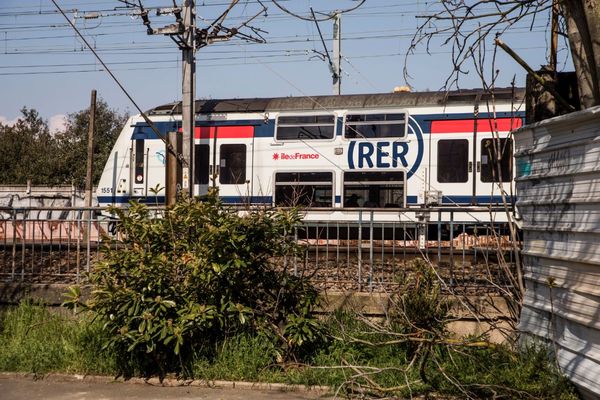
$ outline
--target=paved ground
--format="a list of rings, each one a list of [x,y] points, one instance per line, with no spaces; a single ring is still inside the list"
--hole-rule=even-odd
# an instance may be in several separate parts
[[[177,399],[218,400],[257,400],[261,399],[282,400],[317,399],[319,394],[308,392],[284,392],[273,390],[265,391],[250,389],[230,389],[187,386],[173,387],[154,386],[149,384],[138,384],[117,382],[103,383],[76,382],[47,380],[34,380],[30,378],[16,377],[0,377],[0,399],[5,400],[117,400],[173,400]]]

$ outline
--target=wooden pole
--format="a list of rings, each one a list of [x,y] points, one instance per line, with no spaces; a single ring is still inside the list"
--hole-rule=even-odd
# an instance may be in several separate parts
[[[175,204],[177,199],[178,169],[178,163],[177,156],[172,152],[166,152],[166,174],[165,178],[166,186],[166,205],[170,206]],[[178,132],[168,132],[167,137],[167,143],[169,144],[179,152],[180,150],[180,146],[178,146]]]
[[[94,88],[91,93],[91,97],[89,115],[87,157],[85,191],[85,207],[92,207],[93,176],[94,135],[95,131],[96,105],[96,97],[97,93]],[[84,242],[86,245],[87,252],[86,263],[86,268],[89,273],[90,267],[90,234],[92,214],[92,210],[88,210],[83,214],[85,219],[82,227],[84,234]],[[72,206],[75,206],[75,196],[74,194]],[[79,259],[77,264],[79,267]]]
[[[96,111],[96,97],[97,93],[95,89],[91,93],[91,98],[89,114],[88,140],[87,153],[87,164],[85,188],[86,193],[85,204],[86,207],[92,207],[93,174],[93,164],[94,142],[95,123]]]
[[[557,72],[557,60],[558,38],[558,19],[559,15],[558,2],[557,0],[553,0],[552,10],[551,27],[551,38],[550,55],[549,60],[550,66],[553,72]]]

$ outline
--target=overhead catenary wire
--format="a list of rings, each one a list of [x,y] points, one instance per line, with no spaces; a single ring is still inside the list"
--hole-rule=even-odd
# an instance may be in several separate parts
[[[177,153],[173,146],[168,142],[164,136],[139,106],[133,98],[121,83],[104,62],[102,59],[89,43],[56,2],[55,0],[51,0],[52,2],[72,27],[80,38],[103,66],[105,70],[111,77],[131,102],[138,111],[144,120],[158,137],[165,143],[167,150],[176,156],[179,162],[185,166],[186,163],[181,154]]]
[[[274,64],[313,63],[316,61],[306,57],[308,53],[305,49],[296,54],[278,54],[251,56],[245,55],[233,57],[229,56],[207,58],[203,58],[203,62],[197,64],[205,68],[213,68],[232,67],[244,65],[258,65],[263,63]],[[92,66],[97,65],[94,63],[60,63],[62,64],[14,65],[4,65],[0,67],[0,76],[5,75],[11,75],[15,76],[24,75],[58,74],[71,73],[79,73],[102,72],[104,69],[85,69],[69,70],[65,69],[58,71],[26,71],[26,69],[49,68],[64,68],[73,67]],[[151,60],[135,61],[107,62],[106,65],[140,65],[149,64],[153,65],[160,64],[175,64],[179,60],[149,59]],[[354,59],[374,59],[390,57],[402,57],[405,53],[392,53],[388,54],[381,54],[371,55],[367,54],[350,56]],[[113,68],[116,71],[134,70],[138,69],[143,70],[163,70],[175,68],[175,66],[156,67],[153,66],[149,67]],[[159,54],[164,55],[164,52],[157,52],[153,51],[148,53],[138,52],[130,52],[131,55],[154,55]],[[515,48],[515,50],[526,51],[543,49],[543,46],[535,47]],[[372,87],[377,88],[373,84],[368,82],[368,79],[357,70],[354,65],[349,63],[361,77],[366,82]],[[206,61],[214,62],[224,60],[245,60],[244,62],[214,63],[207,63]],[[261,62],[255,61],[260,58],[279,59],[271,61]],[[1,72],[2,71],[10,68],[19,69],[15,72]],[[451,54],[450,50],[445,52],[437,52],[434,54]],[[10,54],[39,54],[37,53],[7,53]],[[425,51],[414,55],[428,55]],[[75,54],[72,50],[65,54]],[[347,56],[343,60],[348,62]],[[58,54],[64,54],[61,50]]]
[[[326,15],[325,17],[318,19],[314,16],[314,12],[312,13],[312,17],[306,17],[299,14],[291,11],[285,7],[280,4],[280,0],[270,0],[274,5],[285,13],[302,20],[313,22],[320,22],[329,20],[335,17],[333,14]],[[343,10],[336,11],[336,13],[341,14],[348,13],[357,9],[361,7],[367,0],[361,0],[356,6]]]

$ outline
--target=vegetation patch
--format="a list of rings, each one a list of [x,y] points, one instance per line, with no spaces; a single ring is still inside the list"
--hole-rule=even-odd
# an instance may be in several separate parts
[[[417,364],[411,365],[411,349],[405,344],[379,344],[389,342],[389,334],[374,332],[371,323],[352,313],[341,312],[319,321],[332,337],[301,362],[278,362],[277,346],[266,336],[244,333],[230,336],[210,349],[195,352],[192,358],[191,378],[206,380],[217,379],[329,386],[341,396],[392,397],[428,394],[432,397],[453,396],[458,398],[555,399],[577,399],[574,389],[557,371],[544,348],[531,347],[517,352],[505,346],[471,347],[436,346],[425,368],[427,382],[423,381]],[[46,307],[26,302],[17,307],[4,310],[0,317],[0,370],[41,374],[53,372],[118,375],[117,354],[102,349],[109,338],[98,320],[92,321],[87,313],[78,314],[50,312]],[[338,340],[343,337],[353,337],[354,341]]]
[[[113,209],[119,218],[115,238],[105,240],[102,261],[90,276],[94,289],[89,300],[83,301],[78,287],[71,288],[67,305],[79,313],[50,313],[45,307],[26,303],[0,314],[0,370],[40,373],[57,372],[135,376],[169,376],[209,380],[218,379],[330,386],[336,394],[351,397],[408,397],[416,395],[462,398],[507,398],[576,399],[574,389],[559,373],[544,348],[515,349],[490,343],[486,337],[453,338],[447,330],[450,306],[441,295],[439,279],[431,264],[417,260],[391,295],[387,317],[376,321],[356,312],[342,311],[318,319],[313,311],[317,303],[317,292],[304,278],[292,276],[278,266],[282,257],[302,257],[303,253],[290,236],[299,219],[297,211],[261,210],[241,213],[223,206],[214,194],[202,202],[184,199],[158,217],[146,205],[134,204],[127,210]]]
[[[126,210],[116,208],[112,210],[119,218],[115,239],[105,241],[102,261],[97,264],[89,278],[94,288],[89,301],[81,302],[79,288],[72,288],[68,305],[88,312],[101,322],[108,336],[107,347],[116,355],[119,372],[125,375],[163,375],[172,372],[185,377],[192,375],[193,360],[199,356],[211,359],[227,339],[241,335],[260,336],[269,342],[280,361],[295,359],[310,349],[311,343],[320,338],[320,326],[312,315],[318,292],[305,280],[291,275],[279,268],[276,259],[285,256],[299,256],[300,252],[289,233],[299,220],[297,211],[252,210],[242,214],[223,205],[216,194],[212,194],[204,201],[183,199],[157,218],[146,205],[134,203]]]

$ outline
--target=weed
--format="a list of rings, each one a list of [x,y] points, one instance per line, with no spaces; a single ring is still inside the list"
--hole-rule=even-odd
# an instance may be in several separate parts
[[[88,317],[74,318],[62,314],[49,312],[47,308],[28,302],[23,302],[17,307],[6,309],[0,314],[0,370],[24,372],[39,374],[55,371],[89,373],[108,373],[114,371],[114,365],[109,354],[102,350],[102,343],[106,340],[99,324],[91,322]]]

